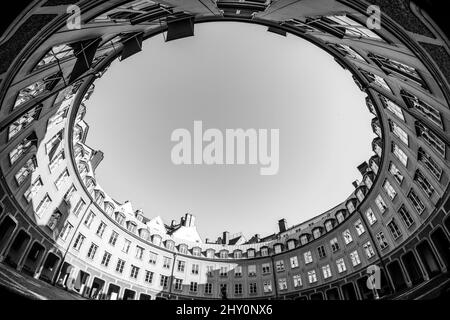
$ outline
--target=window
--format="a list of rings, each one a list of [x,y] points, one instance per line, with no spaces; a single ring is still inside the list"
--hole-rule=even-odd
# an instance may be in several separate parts
[[[291,250],[295,248],[295,240],[293,239],[291,239],[287,241],[287,246],[288,250]]]
[[[41,218],[44,213],[47,210],[51,203],[51,200],[48,194],[46,194],[40,202],[37,207],[35,212],[38,217]]]
[[[418,153],[418,160],[421,161],[428,170],[434,177],[439,182],[443,171],[441,167],[437,164],[435,160],[421,148],[419,148]]]
[[[383,187],[390,199],[393,200],[395,197],[397,193],[388,180],[385,180],[383,184]]]
[[[337,260],[336,261],[337,268],[339,273],[345,272],[346,271],[346,267],[345,262],[343,258],[341,258]]]
[[[337,44],[333,44],[334,47],[346,56],[348,56],[354,59],[359,60],[365,62],[366,60],[357,52],[349,46],[344,44],[339,44],[339,43]]]
[[[136,231],[137,225],[135,223],[131,222],[129,222],[127,227],[128,231],[130,231],[132,233],[136,233]]]
[[[251,277],[255,277],[256,275],[256,265],[248,265],[248,276]]]
[[[137,278],[139,272],[139,268],[133,265],[131,267],[130,277],[134,279],[138,279]]]
[[[190,292],[196,293],[198,290],[198,283],[196,282],[191,281],[190,284]]]
[[[126,253],[127,255],[128,253],[131,245],[131,241],[127,239],[124,239],[124,243],[122,248],[122,252]]]
[[[65,194],[64,196],[64,200],[67,204],[71,204],[71,200],[77,190],[73,184],[72,184]]]
[[[182,254],[188,254],[188,247],[185,245],[180,245],[179,248],[179,252]]]
[[[249,283],[249,293],[250,295],[254,295],[257,294],[257,284],[253,282]]]
[[[300,236],[300,241],[301,245],[306,245],[308,242],[308,237],[307,235],[304,235]]]
[[[287,279],[285,278],[282,278],[278,279],[279,288],[282,292],[282,290],[287,290]]]
[[[281,253],[282,251],[282,246],[278,244],[274,246],[274,253],[277,254]]]
[[[241,283],[237,283],[236,285],[235,283],[234,290],[234,294],[237,295],[242,295],[242,285]]]
[[[205,294],[209,295],[212,294],[212,283],[206,283],[204,288],[205,292]]]
[[[396,116],[403,121],[405,120],[404,117],[403,112],[400,106],[399,106],[391,100],[381,95],[379,95],[380,98],[386,108]]]
[[[92,243],[91,242],[91,246],[89,248],[88,252],[87,257],[91,259],[94,259],[95,255],[97,251],[98,247],[96,244]]]
[[[267,256],[268,254],[268,247],[265,247],[261,248],[261,256]]]
[[[184,272],[185,270],[185,261],[183,261],[179,260],[177,266],[177,271],[180,272]]]
[[[317,281],[317,278],[315,270],[308,271],[308,277],[309,283],[313,283]]]
[[[407,196],[410,201],[417,212],[420,214],[425,210],[425,207],[423,203],[417,195],[413,189],[411,189]]]
[[[122,273],[125,265],[125,261],[120,259],[119,258],[116,266],[116,272],[121,273]]]
[[[425,177],[420,170],[416,170],[415,174],[414,179],[420,187],[428,197],[431,197],[435,190],[433,186]]]
[[[408,136],[406,132],[397,124],[394,122],[390,120],[389,119],[389,123],[391,131],[406,145],[408,146],[409,145],[408,140]]]
[[[182,281],[183,283],[182,279],[177,279],[176,277],[174,284],[174,290],[181,291],[182,289]]]
[[[52,63],[58,62],[63,59],[70,57],[74,55],[74,51],[72,47],[70,45],[64,44],[60,44],[62,45],[56,45],[51,48],[38,63],[34,70],[42,68],[42,67]]]
[[[30,123],[37,119],[38,119],[42,106],[43,105],[39,105],[41,106],[35,107],[28,111],[17,119],[11,124],[9,125],[8,130],[8,141],[12,139],[15,136],[23,129],[27,127]]]
[[[369,29],[364,25],[361,24],[357,21],[347,16],[343,15],[336,15],[334,16],[327,16],[326,18],[330,20],[330,24],[333,25],[339,24],[340,26],[345,28],[345,35],[349,37],[356,38],[366,38],[381,41],[383,40],[375,33]]]
[[[302,286],[302,282],[301,275],[299,274],[295,275],[294,274],[293,279],[294,287],[297,288]]]
[[[402,205],[399,209],[399,211],[398,212],[404,222],[406,227],[409,228],[414,224],[414,220],[409,212],[406,208],[405,205]]]
[[[156,264],[157,258],[158,255],[156,253],[152,252],[150,252],[149,261],[150,264]]]
[[[269,263],[266,263],[262,264],[262,272],[263,274],[267,274],[270,273],[270,265]]]
[[[331,271],[330,265],[326,264],[328,265],[322,266],[322,270],[324,278],[325,279],[326,279],[332,276]]]
[[[164,275],[161,275],[160,278],[160,286],[164,288],[165,290],[168,286],[168,283],[169,277]]]
[[[359,219],[354,223],[356,231],[359,237],[360,236],[365,232],[365,231],[364,227],[360,219]]]
[[[81,198],[75,207],[74,211],[73,212],[76,217],[78,217],[79,214],[83,209],[86,204],[84,200],[82,199]]]
[[[53,172],[62,162],[65,158],[65,155],[64,150],[61,150],[57,155],[50,160],[49,165],[50,172]]]
[[[394,239],[398,239],[402,234],[402,233],[395,220],[394,218],[389,224],[388,222],[388,227]]]
[[[388,244],[385,237],[383,232],[380,232],[376,234],[376,238],[380,247],[381,250],[386,249],[384,248],[388,247]]]
[[[377,219],[372,209],[370,208],[368,208],[366,212],[366,216],[368,220],[370,225],[373,225],[377,220]]]
[[[339,250],[340,249],[339,244],[337,238],[334,238],[330,240],[330,245],[333,253]]]
[[[305,264],[308,264],[312,262],[313,261],[311,251],[308,251],[304,253],[304,256]]]
[[[366,242],[363,246],[363,248],[366,254],[367,258],[370,258],[374,256],[375,254],[374,250],[369,240],[368,242]]]
[[[43,185],[42,181],[40,177],[38,177],[29,187],[24,194],[25,199],[29,202],[34,198],[39,191]]]
[[[299,265],[297,256],[294,256],[290,258],[291,269],[297,268]]]
[[[399,185],[401,185],[402,182],[404,177],[400,171],[396,166],[395,164],[391,162],[389,166],[389,171],[390,173],[394,178]]]
[[[125,220],[125,216],[122,214],[117,214],[116,217],[116,221],[119,225],[123,225]]]
[[[112,231],[109,241],[109,244],[113,246],[115,246],[118,236],[118,233],[114,231]]]
[[[208,265],[207,268],[206,274],[208,277],[212,277],[214,274],[214,266],[210,265]]]
[[[136,250],[135,257],[140,260],[142,260],[144,252],[144,248],[140,247],[141,246],[136,246]]]
[[[227,259],[228,257],[228,252],[227,250],[223,250],[219,252],[221,253],[219,254],[221,259]]]
[[[228,273],[228,268],[225,266],[221,266],[220,269],[220,276],[223,277],[227,277]]]
[[[235,277],[241,277],[242,275],[242,266],[236,266],[234,270]]]
[[[58,177],[55,183],[57,189],[61,189],[60,188],[67,180],[69,176],[68,170],[66,168]]]
[[[365,75],[367,79],[370,83],[375,85],[390,93],[392,93],[392,92],[389,86],[384,79],[376,74],[374,74],[365,70],[360,69],[361,72]]]
[[[238,250],[235,250],[233,254],[235,259],[239,259],[242,258],[242,251]]]
[[[392,145],[392,150],[394,154],[406,168],[407,165],[408,158],[407,156],[402,149],[400,149],[394,142]]]
[[[323,258],[326,257],[326,253],[325,248],[324,246],[319,246],[317,249],[319,257],[319,258]]]
[[[88,228],[90,228],[90,226],[92,223],[95,217],[95,214],[91,211],[90,211],[84,222],[84,225]]]
[[[263,289],[264,293],[268,293],[272,292],[272,284],[270,280],[265,280],[263,283]]]
[[[315,239],[319,238],[321,235],[321,230],[318,228],[317,228],[313,230],[313,234],[314,238]]]
[[[59,145],[63,138],[63,129],[59,131],[59,132],[49,139],[49,140],[45,145],[46,154],[48,154],[50,158],[50,156],[56,149]]]
[[[61,78],[61,72],[58,72],[49,76],[30,85],[20,90],[13,107],[14,110],[21,105],[31,100],[39,95],[44,92],[53,90],[58,83]]]
[[[382,195],[378,195],[375,200],[375,202],[380,212],[383,213],[386,211],[387,207],[382,197],[380,196]]]
[[[60,110],[55,114],[51,117],[49,118],[47,126],[47,131],[51,130],[54,127],[58,125],[63,122],[65,118],[66,118],[68,113],[69,107],[64,107],[64,108]],[[67,105],[67,103],[66,103],[63,105]],[[69,101],[73,101],[71,100],[66,100]]]
[[[150,283],[152,283],[154,275],[154,273],[150,271],[146,270],[145,278],[145,282]]]
[[[9,156],[10,164],[12,165],[24,154],[30,149],[33,144],[33,141],[31,136],[30,136],[21,141],[11,152],[10,150]]]
[[[35,171],[36,167],[36,159],[33,155],[33,157],[26,161],[25,165],[19,169],[15,176],[15,179],[18,185],[21,185],[29,175]]]
[[[171,258],[167,257],[163,257],[163,268],[169,269],[171,264]]]
[[[102,264],[104,267],[108,267],[111,257],[111,254],[110,253],[105,251],[101,262],[101,266]]]
[[[198,275],[199,273],[199,265],[197,264],[193,264],[192,266],[191,273],[195,275]]]
[[[248,248],[247,253],[248,258],[253,258],[255,255],[255,250],[253,249],[249,249]]]
[[[417,110],[434,123],[442,129],[443,125],[441,115],[439,111],[435,108],[427,103],[419,99],[413,95],[403,90],[402,89],[401,94],[406,103],[409,107]]]
[[[73,225],[66,221],[59,235],[60,238],[65,241],[73,228]]]
[[[361,263],[359,256],[357,251],[356,250],[350,253],[350,258],[353,266],[356,266]]]
[[[421,122],[417,121],[416,124],[416,128],[417,136],[422,138],[425,142],[441,156],[445,159],[446,150],[446,146],[444,141],[440,138],[432,131],[426,127]]]
[[[73,248],[78,251],[79,251],[84,241],[85,237],[85,236],[80,233],[77,236],[77,237],[73,245]]]
[[[353,241],[351,234],[349,229],[347,229],[343,232],[343,236],[345,244],[347,245]]]
[[[282,260],[277,260],[275,264],[276,264],[276,271],[279,272],[284,271],[285,269],[284,261]]]
[[[385,57],[370,53],[369,56],[386,74],[392,75],[398,78],[409,80],[414,82],[424,88],[428,88],[424,82],[421,77],[418,73],[415,68],[401,62]]]

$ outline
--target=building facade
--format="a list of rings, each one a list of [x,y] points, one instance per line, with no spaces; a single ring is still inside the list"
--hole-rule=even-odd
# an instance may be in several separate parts
[[[448,285],[450,218],[449,177],[450,73],[448,40],[435,23],[415,3],[405,0],[390,1],[322,0],[292,2],[287,0],[219,1],[164,1],[43,0],[32,2],[16,17],[0,40],[0,260],[22,272],[93,299],[239,299],[360,299],[414,297],[415,288],[429,284],[434,288]],[[194,35],[195,22],[233,21],[262,24],[281,37],[290,33],[308,40],[334,56],[337,63],[352,73],[356,84],[367,96],[365,104],[374,117],[370,125],[377,136],[372,143],[374,155],[358,168],[361,174],[352,193],[337,206],[309,220],[290,227],[280,220],[278,233],[267,237],[228,241],[228,233],[215,243],[200,240],[195,225],[195,217],[188,213],[179,222],[166,225],[160,217],[148,219],[128,202],[120,203],[108,196],[95,179],[95,170],[103,158],[103,152],[88,147],[85,142],[89,127],[84,118],[87,111],[85,103],[95,89],[95,80],[103,75],[112,61],[118,59],[123,63],[130,56],[140,51],[144,39],[163,33],[167,42]],[[381,287],[376,293],[367,286],[369,266],[378,266],[381,276]],[[381,28],[368,28],[369,5],[377,5],[381,10]],[[82,12],[78,26],[76,13],[78,8]]]

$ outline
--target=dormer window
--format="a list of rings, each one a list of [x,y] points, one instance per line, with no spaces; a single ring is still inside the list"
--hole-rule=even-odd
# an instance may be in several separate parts
[[[273,246],[274,250],[274,253],[277,254],[281,253],[282,251],[282,246],[281,244],[277,244]]]
[[[291,250],[295,248],[295,239],[291,239],[287,241],[287,246],[288,250]]]
[[[137,232],[136,231],[137,225],[133,222],[129,222],[128,225],[127,230],[133,233]]]
[[[114,208],[110,203],[106,202],[105,203],[105,211],[107,215],[112,215],[113,213]]]
[[[315,239],[316,239],[320,237],[322,235],[321,230],[320,228],[316,228],[312,230],[314,238]]]
[[[239,259],[242,258],[242,251],[240,250],[235,250],[233,254],[233,255],[235,259]]]
[[[215,250],[213,249],[207,249],[206,254],[207,257],[210,258],[214,258],[215,256]]]
[[[333,228],[333,224],[332,220],[327,220],[325,223],[325,228],[327,232],[331,231]]]
[[[117,213],[116,217],[116,221],[119,225],[123,225],[125,220],[125,215],[121,213]]]
[[[261,256],[268,256],[269,251],[268,247],[262,247],[261,250]]]
[[[175,249],[174,248],[174,242],[170,240],[167,240],[166,243],[166,249],[171,250]]]
[[[223,259],[227,259],[228,257],[228,251],[226,250],[221,250],[219,254],[220,258]]]
[[[182,243],[179,247],[179,253],[183,254],[187,254],[188,253],[188,249],[187,245],[183,244]]]
[[[161,239],[162,240],[161,236],[157,235],[153,235],[153,239],[152,240],[153,244],[158,245],[162,244],[161,243]]]
[[[255,256],[255,249],[251,248],[253,249],[248,249],[247,252],[247,257],[250,258],[254,258]]]
[[[201,256],[201,249],[202,248],[197,247],[193,248],[193,252],[192,250],[194,256]]]
[[[300,236],[300,241],[301,245],[306,245],[309,241],[308,236],[305,234]]]
[[[345,217],[342,211],[342,210],[336,213],[336,218],[338,222],[338,223],[342,223],[344,221]]]
[[[350,199],[352,200],[349,200],[346,204],[347,209],[349,213],[353,213],[356,209],[355,204],[356,204],[356,200],[354,199]]]

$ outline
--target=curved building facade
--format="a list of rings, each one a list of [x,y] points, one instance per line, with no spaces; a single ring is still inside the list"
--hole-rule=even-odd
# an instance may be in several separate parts
[[[314,300],[329,299],[420,298],[420,294],[448,286],[450,220],[449,216],[450,62],[448,40],[431,18],[412,2],[405,0],[390,1],[322,0],[292,2],[287,0],[207,1],[40,0],[31,2],[13,21],[0,40],[0,260],[22,272],[93,299],[303,299]],[[336,62],[352,73],[356,84],[367,95],[366,104],[373,117],[371,125],[377,136],[372,142],[373,156],[357,168],[361,173],[352,193],[337,206],[309,220],[288,228],[282,219],[278,234],[245,240],[225,234],[217,243],[202,242],[196,231],[194,215],[186,214],[179,223],[165,224],[161,218],[148,219],[128,202],[120,203],[110,197],[96,181],[95,170],[104,155],[85,144],[89,126],[83,119],[87,111],[85,103],[95,89],[95,80],[103,76],[113,59],[126,64],[126,58],[140,51],[144,40],[164,32],[166,42],[194,35],[195,23],[230,21],[260,24],[282,37],[290,33],[310,41],[335,57]],[[369,28],[370,4],[381,8],[381,28]],[[380,271],[381,285],[377,291],[367,287],[368,269]],[[81,13],[79,22],[76,15],[78,8]]]

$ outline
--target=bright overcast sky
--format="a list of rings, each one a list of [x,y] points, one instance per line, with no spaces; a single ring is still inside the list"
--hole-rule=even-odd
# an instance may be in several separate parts
[[[195,26],[195,36],[165,43],[162,34],[144,42],[143,51],[122,62],[115,61],[104,76],[96,82],[96,89],[89,102],[86,120],[90,126],[87,145],[105,152],[105,158],[96,171],[97,180],[107,193],[118,201],[130,200],[135,210],[141,207],[148,218],[160,215],[167,224],[188,212],[195,214],[197,227],[201,237],[215,239],[224,231],[232,233],[242,232],[248,238],[255,234],[268,235],[278,230],[277,221],[286,217],[289,226],[302,222],[327,210],[344,200],[353,190],[352,181],[362,178],[355,167],[372,156],[371,143],[374,136],[370,126],[371,115],[364,103],[365,96],[354,83],[349,72],[342,69],[330,55],[306,41],[293,35],[284,37],[268,32],[264,26],[231,22],[201,23]],[[259,165],[175,166],[171,160],[171,150],[175,143],[170,140],[172,131],[178,128],[186,128],[193,133],[193,120],[203,120],[203,128],[233,129],[237,128],[280,129],[280,167],[277,175],[265,176],[259,174]]]

